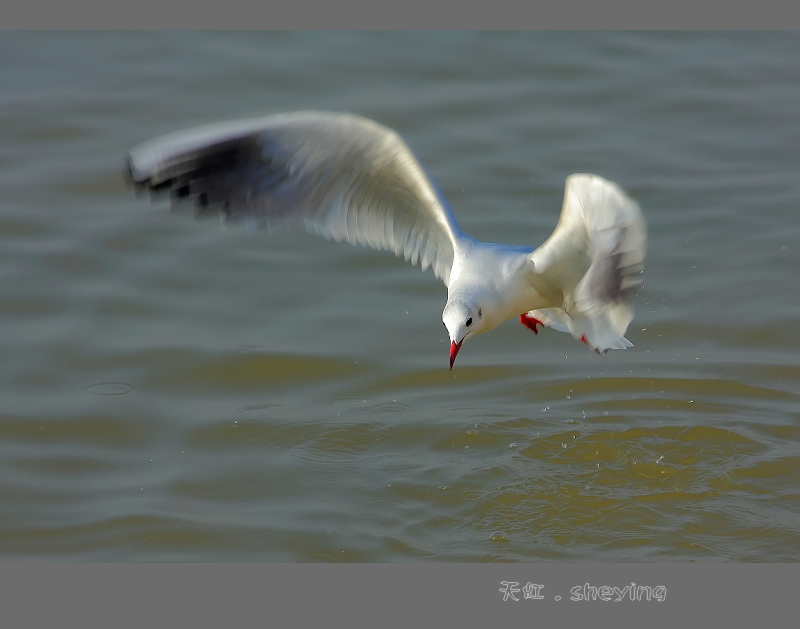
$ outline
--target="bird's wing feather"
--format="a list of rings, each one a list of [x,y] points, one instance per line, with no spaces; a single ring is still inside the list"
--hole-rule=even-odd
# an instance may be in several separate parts
[[[356,115],[319,112],[298,112],[195,128],[154,139],[129,151],[128,172],[132,183],[156,193],[169,190],[174,204],[183,200],[193,201],[199,212],[219,210],[225,218],[243,217],[251,223],[263,224],[271,229],[303,227],[312,234],[392,252],[422,266],[423,270],[431,266],[436,276],[447,284],[457,241],[462,235],[448,204],[402,139],[394,131]]]
[[[633,316],[633,309],[629,302],[640,286],[646,250],[646,225],[639,206],[615,184],[596,175],[575,174],[567,177],[563,207],[558,224],[549,239],[529,256],[532,264],[529,280],[536,290],[569,316],[570,330],[578,339],[584,336],[586,341],[598,350],[629,345],[623,336]]]

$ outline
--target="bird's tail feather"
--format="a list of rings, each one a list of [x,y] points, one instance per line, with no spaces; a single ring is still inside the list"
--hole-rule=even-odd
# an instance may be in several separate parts
[[[622,335],[633,317],[633,309],[629,306],[622,304],[613,304],[601,308],[596,312],[583,312],[575,311],[568,313],[559,307],[528,311],[527,316],[539,320],[544,325],[559,331],[569,333],[575,338],[583,342],[598,353],[610,349],[625,349],[634,345]]]

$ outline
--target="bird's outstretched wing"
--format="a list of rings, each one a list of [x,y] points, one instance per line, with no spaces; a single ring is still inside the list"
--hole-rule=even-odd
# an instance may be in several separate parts
[[[131,149],[126,169],[133,185],[157,193],[169,191],[173,204],[186,200],[193,202],[199,213],[218,210],[223,218],[245,218],[249,223],[262,224],[271,229],[304,227],[307,231],[328,238],[390,251],[426,269],[430,266],[447,285],[457,239],[462,235],[448,204],[402,139],[394,131],[356,115],[320,112],[300,112],[199,127],[157,138]]]
[[[549,239],[531,254],[532,267],[528,278],[535,289],[555,306],[527,314],[559,330],[570,332],[596,350],[621,349],[632,345],[623,336],[634,315],[630,300],[640,287],[646,251],[646,225],[638,204],[632,200],[614,183],[595,175],[574,174],[567,177],[563,206],[558,224]]]

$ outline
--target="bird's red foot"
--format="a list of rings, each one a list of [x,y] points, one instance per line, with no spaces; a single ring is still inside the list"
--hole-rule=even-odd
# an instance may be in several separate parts
[[[538,334],[537,326],[544,326],[544,324],[539,320],[524,313],[519,316],[520,323],[526,326],[536,334]]]

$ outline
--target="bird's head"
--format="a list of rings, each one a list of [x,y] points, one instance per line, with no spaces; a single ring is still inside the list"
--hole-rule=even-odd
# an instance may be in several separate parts
[[[463,342],[468,338],[482,331],[484,320],[482,307],[476,302],[460,297],[449,299],[443,311],[442,319],[451,340],[450,353],[450,371],[452,369],[454,362]]]

